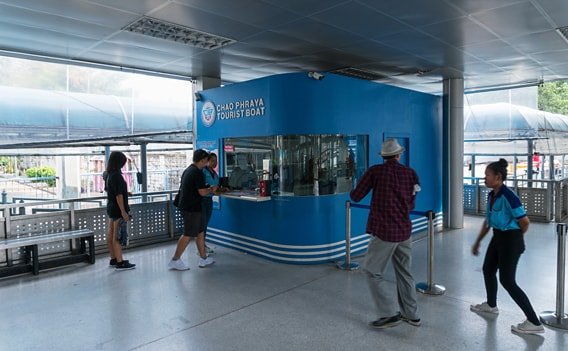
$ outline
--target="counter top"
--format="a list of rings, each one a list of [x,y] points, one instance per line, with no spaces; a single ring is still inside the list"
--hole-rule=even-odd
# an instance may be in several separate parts
[[[272,197],[268,196],[264,196],[264,197],[259,196],[257,192],[253,191],[229,191],[231,192],[226,192],[219,195],[221,196],[234,199],[258,202],[270,201]]]

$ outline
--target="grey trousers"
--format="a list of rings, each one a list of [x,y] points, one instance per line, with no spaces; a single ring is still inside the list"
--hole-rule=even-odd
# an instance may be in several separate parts
[[[402,316],[411,319],[419,319],[416,297],[415,282],[411,272],[411,239],[401,242],[387,242],[373,236],[369,243],[365,259],[364,268],[367,274],[368,284],[380,318],[393,316],[400,312]],[[392,296],[392,287],[391,283],[385,280],[384,275],[389,261],[391,260],[395,271],[397,292],[398,306],[394,303]]]

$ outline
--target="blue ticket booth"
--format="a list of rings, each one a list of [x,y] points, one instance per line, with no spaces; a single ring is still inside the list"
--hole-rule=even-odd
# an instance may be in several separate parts
[[[418,196],[416,209],[442,211],[442,126],[441,97],[338,75],[326,74],[324,79],[315,79],[306,73],[295,73],[274,76],[202,91],[196,106],[197,147],[217,152],[219,159],[219,174],[232,191],[215,198],[215,205],[207,236],[208,241],[280,262],[308,264],[338,260],[345,255],[345,204],[358,179],[370,165],[382,162],[379,152],[383,139],[395,137],[407,150],[401,161],[418,171],[423,191]],[[364,232],[368,211],[355,208],[352,212],[352,253],[364,251],[369,238]],[[417,232],[425,226],[419,218],[415,226]],[[369,203],[370,195],[362,203]]]

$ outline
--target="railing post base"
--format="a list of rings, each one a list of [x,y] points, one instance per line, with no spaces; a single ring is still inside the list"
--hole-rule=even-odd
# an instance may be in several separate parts
[[[445,293],[446,289],[444,286],[436,284],[429,285],[429,284],[425,282],[421,282],[416,284],[416,290],[421,293],[429,295],[442,295]]]
[[[349,263],[345,261],[341,262],[337,262],[336,267],[342,270],[350,270],[348,271],[356,270],[360,268],[360,266],[359,264],[355,262],[351,262]]]
[[[568,315],[564,314],[561,317],[557,315],[555,311],[545,311],[540,314],[540,321],[544,324],[548,326],[560,329],[567,330],[568,330]]]

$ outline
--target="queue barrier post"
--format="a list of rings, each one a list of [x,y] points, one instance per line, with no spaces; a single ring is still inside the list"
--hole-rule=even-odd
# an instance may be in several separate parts
[[[433,221],[435,216],[433,211],[426,211],[426,216],[428,219],[428,223],[427,236],[428,244],[427,253],[428,257],[427,276],[427,282],[421,282],[415,285],[418,292],[425,294],[432,295],[443,295],[446,289],[444,286],[433,283],[433,275],[434,253],[434,228]]]
[[[345,219],[346,217],[345,238],[346,245],[345,254],[345,260],[342,262],[338,262],[337,265],[338,268],[344,270],[356,270],[360,268],[359,264],[351,261],[351,209],[351,205],[350,201],[346,201],[346,214]]]
[[[556,311],[545,311],[540,314],[540,319],[542,323],[548,326],[561,329],[568,330],[568,316],[564,313],[565,273],[566,249],[566,238],[567,226],[564,222],[557,224],[558,245],[557,250],[557,278],[556,301]]]

